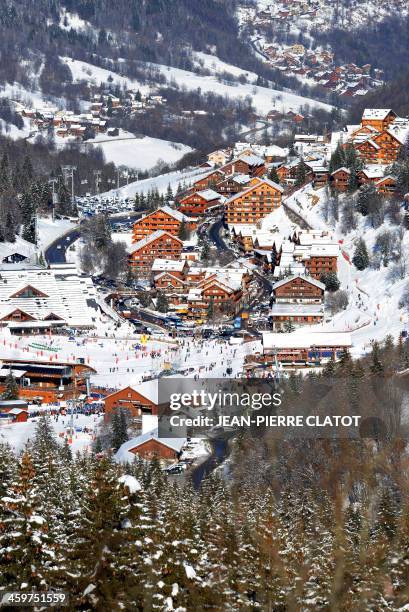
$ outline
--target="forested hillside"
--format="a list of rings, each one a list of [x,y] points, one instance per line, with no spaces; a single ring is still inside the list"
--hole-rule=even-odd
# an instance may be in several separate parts
[[[43,57],[47,57],[52,69],[53,58],[65,55],[87,60],[93,54],[93,61],[97,63],[97,58],[121,58],[162,63],[191,69],[189,48],[205,51],[213,50],[220,57],[249,69],[265,70],[260,61],[253,57],[249,47],[240,40],[235,16],[235,0],[210,0],[204,3],[196,0],[120,0],[114,3],[103,0],[92,1],[88,0],[8,0],[0,5],[0,23],[2,30],[0,45],[0,80],[12,82],[16,80],[23,82],[29,78],[28,64],[22,65],[24,59],[30,63],[35,75],[43,68]]]
[[[354,103],[350,112],[350,121],[354,123],[359,122],[363,111],[366,107],[371,108],[379,107],[386,108],[391,108],[400,116],[407,116],[409,113],[409,71],[405,68],[401,75],[383,87],[377,90],[368,94]]]
[[[321,44],[329,44],[334,51],[339,61],[353,62],[359,65],[370,64],[382,69],[388,78],[395,78],[399,76],[403,67],[407,67],[409,60],[409,15],[404,17],[397,13],[391,15],[380,22],[374,21],[371,25],[366,24],[357,30],[351,30],[347,28],[340,28],[336,26],[327,31],[313,31],[314,38]]]

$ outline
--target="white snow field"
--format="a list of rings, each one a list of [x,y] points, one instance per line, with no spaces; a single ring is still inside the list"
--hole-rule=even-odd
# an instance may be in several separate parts
[[[136,193],[146,193],[151,190],[158,190],[160,194],[165,194],[169,184],[173,191],[177,190],[178,185],[184,183],[189,184],[192,180],[197,180],[209,172],[209,168],[205,169],[201,168],[189,168],[191,169],[180,171],[175,171],[159,175],[155,177],[129,183],[129,185],[100,194],[104,197],[117,195],[121,198],[134,197]]]
[[[175,163],[187,153],[193,150],[191,147],[182,144],[146,136],[142,137],[137,137],[130,132],[121,131],[118,137],[109,138],[104,134],[98,135],[95,139],[87,141],[86,146],[96,146],[102,149],[106,162],[111,162],[118,166],[126,166],[136,170],[150,170],[160,161],[170,164]]]
[[[93,439],[98,427],[104,416],[95,414],[89,415],[78,414],[74,416],[73,422],[75,431],[72,437],[67,435],[67,429],[70,428],[70,415],[64,416],[58,414],[58,420],[51,416],[51,424],[53,428],[57,439],[62,442],[65,436],[69,441],[70,447],[73,453],[82,452],[90,452],[92,447]],[[22,451],[29,440],[33,439],[36,427],[39,417],[34,417],[23,423],[4,424],[0,422],[0,443],[7,443],[18,452]],[[88,431],[83,431],[85,427]]]

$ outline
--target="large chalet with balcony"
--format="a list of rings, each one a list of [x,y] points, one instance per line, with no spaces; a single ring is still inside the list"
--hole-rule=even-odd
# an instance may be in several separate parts
[[[149,276],[153,263],[155,259],[168,259],[179,260],[183,247],[183,243],[180,239],[166,231],[158,230],[132,245],[129,251],[129,260],[131,271],[145,276]]]
[[[298,274],[277,281],[273,286],[273,290],[272,294],[274,302],[271,309],[270,316],[272,326],[275,331],[289,331],[293,328],[306,325],[314,325],[322,322],[324,317],[323,303],[325,288],[324,284],[309,276]]]
[[[188,194],[179,200],[179,211],[184,214],[196,217],[199,216],[203,216],[208,210],[217,206],[220,204],[220,194],[212,189],[206,189],[201,191],[197,191]]]
[[[192,231],[196,229],[197,225],[197,219],[184,215],[183,213],[168,206],[164,206],[137,220],[134,224],[132,241],[135,243],[155,232],[161,230],[165,231],[174,236],[178,236],[183,223],[187,231]]]
[[[294,275],[283,279],[274,283],[272,293],[275,303],[310,304],[322,304],[324,299],[325,285],[314,278],[308,276],[298,275]]]
[[[242,224],[256,224],[256,223],[281,206],[284,189],[279,185],[268,179],[257,179],[249,188],[234,195],[225,202],[225,214],[226,220],[229,225]]]
[[[192,189],[195,191],[202,191],[208,189],[212,189],[217,190],[216,187],[217,184],[224,179],[224,173],[220,170],[216,169],[211,171],[204,176],[200,178],[193,183]]]
[[[343,144],[344,147],[352,145],[362,159],[368,164],[382,164],[387,165],[393,163],[398,157],[402,146],[405,142],[409,133],[409,119],[401,118],[396,115],[391,109],[365,109],[359,126],[347,126],[347,134]]]
[[[219,312],[233,314],[240,308],[243,294],[242,285],[236,278],[229,278],[229,275],[222,276],[215,274],[204,279],[189,291],[187,298],[188,312],[188,317],[194,319],[207,320],[210,304],[212,303],[214,312]]]

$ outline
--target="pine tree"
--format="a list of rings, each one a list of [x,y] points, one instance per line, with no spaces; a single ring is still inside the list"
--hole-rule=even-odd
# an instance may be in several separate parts
[[[375,374],[379,374],[383,372],[384,368],[380,358],[380,349],[379,344],[376,340],[372,343],[371,358],[372,362],[370,368],[371,372]]]
[[[18,399],[19,395],[19,388],[16,380],[11,370],[10,370],[5,379],[5,389],[2,395],[3,399],[7,400],[11,400]]]
[[[350,173],[348,183],[348,189],[349,193],[352,193],[359,189],[360,184],[358,174],[356,168],[352,167],[350,171]]]
[[[18,477],[9,487],[6,495],[3,499],[4,508],[0,531],[0,548],[3,553],[0,557],[0,584],[10,590],[34,591],[47,589],[45,578],[46,569],[53,557],[47,533],[47,524],[42,515],[43,509],[39,501],[38,489],[34,482],[35,471],[29,453],[25,452],[20,460]]]
[[[34,173],[32,163],[30,158],[27,154],[24,159],[23,164],[21,170],[21,182],[20,186],[25,188],[32,182],[34,177]]]
[[[409,210],[405,210],[405,212],[403,216],[402,223],[402,224],[407,231],[409,228]]]
[[[294,186],[299,187],[300,187],[305,183],[306,179],[306,167],[302,159],[297,168],[296,175]]]
[[[201,259],[202,261],[206,261],[209,259],[210,255],[210,248],[208,242],[204,242],[201,252]]]
[[[280,180],[278,175],[277,170],[275,167],[272,167],[269,174],[269,179],[277,184],[280,184]]]
[[[174,198],[173,192],[171,187],[170,183],[169,183],[167,188],[165,200],[166,204],[168,204],[172,202]]]
[[[16,468],[16,461],[11,448],[8,444],[0,443],[0,501],[6,494],[7,489],[11,484],[12,480],[17,476]]]
[[[15,220],[11,211],[10,210],[7,212],[6,219],[4,229],[5,241],[13,243],[16,239],[16,225]]]
[[[33,198],[29,192],[24,192],[20,199],[20,204],[21,218],[23,225],[29,224],[32,220],[33,216],[35,213],[35,209],[33,203]]]
[[[110,610],[114,611],[123,609],[124,590],[123,577],[128,573],[126,568],[118,567],[116,560],[116,554],[121,548],[127,533],[120,528],[125,511],[126,498],[124,496],[120,485],[118,468],[106,457],[93,463],[91,476],[87,484],[75,532],[67,547],[65,577],[67,588],[71,595],[73,609],[84,605],[83,609]]]
[[[39,258],[38,262],[40,266],[46,267],[46,262],[44,257],[43,252],[40,252]]]
[[[336,273],[332,272],[327,272],[329,273],[325,273],[321,274],[320,279],[321,282],[324,283],[326,290],[329,291],[334,292],[338,290],[340,286],[340,283]]]
[[[21,235],[23,239],[34,244],[36,244],[36,236],[35,219],[31,219],[28,223],[23,225],[22,233]]]
[[[369,264],[369,258],[367,248],[365,242],[363,238],[359,238],[358,242],[356,246],[352,261],[356,268],[361,271],[367,268]]]
[[[10,174],[9,159],[7,151],[5,151],[0,161],[0,192],[6,192],[10,187],[10,182],[11,178]]]
[[[168,312],[169,308],[169,302],[167,297],[165,293],[161,292],[158,292],[157,297],[157,301],[156,306],[158,311],[164,313]]]
[[[344,166],[345,164],[345,159],[344,152],[340,144],[338,144],[336,149],[332,155],[330,161],[329,168],[329,172],[332,173],[336,170]]]
[[[122,444],[128,440],[128,435],[127,431],[128,427],[128,418],[129,414],[126,409],[120,409],[115,411],[112,415],[111,420],[111,433],[112,447],[116,452]]]
[[[178,234],[178,238],[183,241],[188,240],[189,236],[185,221],[183,220],[180,225],[179,228]]]
[[[364,216],[368,216],[371,206],[371,201],[377,196],[376,189],[372,183],[368,183],[361,186],[359,190],[358,195],[356,202],[356,210]]]
[[[212,320],[213,319],[215,314],[214,299],[215,298],[211,297],[208,304],[207,311],[207,318],[208,320]]]

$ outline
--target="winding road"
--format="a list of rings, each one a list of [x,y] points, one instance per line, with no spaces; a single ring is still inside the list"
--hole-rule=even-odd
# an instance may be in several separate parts
[[[66,252],[73,242],[79,239],[81,231],[80,225],[78,225],[69,230],[52,242],[43,253],[47,264],[53,264],[66,263]],[[122,214],[121,216],[117,215],[108,217],[111,228],[115,228],[119,226],[127,223],[132,219],[138,219],[147,211],[139,211],[137,212],[131,212]]]

